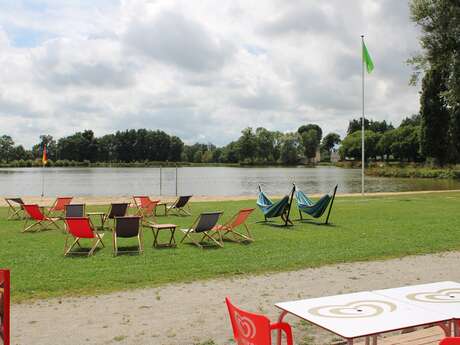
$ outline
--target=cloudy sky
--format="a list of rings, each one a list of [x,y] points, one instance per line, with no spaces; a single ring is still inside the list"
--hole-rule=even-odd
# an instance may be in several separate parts
[[[361,109],[361,62],[360,35],[365,33],[367,45],[375,64],[375,71],[366,78],[366,115],[371,118],[390,121],[398,125],[402,118],[418,111],[418,88],[407,85],[412,70],[404,61],[419,50],[417,28],[410,22],[408,5],[405,0],[234,0],[228,1],[216,0],[120,0],[38,0],[6,1],[0,0],[0,134],[10,134],[17,144],[29,146],[37,142],[40,134],[50,134],[57,138],[85,129],[92,129],[97,136],[129,128],[161,129],[182,138],[186,143],[207,142],[223,145],[238,137],[242,128],[263,126],[272,130],[291,131],[306,123],[317,123],[327,132],[334,131],[344,135],[349,119],[359,116]]]

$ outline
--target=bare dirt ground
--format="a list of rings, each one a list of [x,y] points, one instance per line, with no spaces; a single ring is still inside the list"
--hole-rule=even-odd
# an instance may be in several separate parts
[[[276,322],[279,312],[273,305],[277,302],[330,295],[365,290],[386,288],[448,280],[460,281],[460,251],[432,255],[414,256],[393,260],[332,265],[319,268],[254,276],[245,276],[162,286],[157,288],[141,289],[96,296],[44,300],[12,306],[12,345],[73,345],[88,344],[153,345],[231,344],[231,328],[224,302],[225,296],[230,296],[235,304],[245,309],[265,314]],[[300,345],[313,344],[329,344],[338,339],[292,316],[285,318],[293,326],[295,343]]]

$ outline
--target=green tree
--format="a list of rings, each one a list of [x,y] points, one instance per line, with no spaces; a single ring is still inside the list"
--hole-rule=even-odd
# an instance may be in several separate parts
[[[361,132],[354,132],[343,139],[343,140],[339,149],[339,153],[342,159],[347,158],[353,158],[357,160],[361,160],[361,151],[362,145]],[[378,144],[383,134],[377,133],[366,129],[365,134],[365,158],[366,162],[370,157],[376,159],[377,157],[382,155],[382,153],[379,149]]]
[[[257,159],[265,162],[274,160],[275,140],[274,133],[264,128],[261,127],[257,128],[255,133],[256,137],[257,155]]]
[[[449,140],[448,136],[450,121],[448,109],[442,94],[446,90],[445,81],[445,76],[442,70],[432,69],[426,73],[423,80],[422,87],[422,93],[420,99],[421,107],[420,111],[422,120],[421,123],[421,151],[424,156],[432,158],[441,165],[445,164],[449,155]]]
[[[284,135],[284,137],[281,146],[280,155],[280,159],[283,164],[289,164],[289,165],[298,163],[298,145],[299,147],[298,139],[298,135],[295,133],[288,133]]]
[[[305,131],[300,134],[300,139],[303,149],[303,153],[305,157],[309,160],[313,159],[316,155],[316,153],[320,143],[318,139],[317,131],[314,129],[310,129],[306,131]]]
[[[8,163],[9,161],[13,159],[14,146],[14,142],[11,136],[7,135],[2,135],[0,138],[0,161],[4,161]]]
[[[248,127],[243,130],[241,136],[238,141],[239,153],[239,157],[240,161],[245,161],[249,160],[251,163],[254,162],[254,158],[256,154],[256,137],[252,130],[252,128]]]

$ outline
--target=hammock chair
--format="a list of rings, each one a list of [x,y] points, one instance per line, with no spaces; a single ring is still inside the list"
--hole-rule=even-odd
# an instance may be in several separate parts
[[[326,219],[324,224],[328,224],[328,222],[331,211],[335,197],[338,186],[337,184],[333,190],[332,194],[327,194],[321,197],[318,201],[314,202],[308,198],[306,194],[301,191],[296,191],[295,194],[300,217],[301,220],[303,220],[302,213],[303,212],[309,215],[314,218],[320,218],[324,213],[329,205],[329,208]]]
[[[284,222],[284,225],[287,226],[288,224],[293,225],[293,224],[289,218],[290,211],[295,190],[295,185],[292,189],[290,196],[288,195],[285,196],[280,200],[274,203],[267,196],[262,190],[259,184],[259,193],[257,201],[257,205],[264,215],[265,221],[270,218],[281,217]]]

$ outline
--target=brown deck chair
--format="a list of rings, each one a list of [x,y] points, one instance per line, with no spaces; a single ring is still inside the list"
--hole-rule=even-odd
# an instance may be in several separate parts
[[[228,239],[233,240],[238,242],[243,241],[253,241],[253,236],[252,236],[248,227],[246,221],[251,214],[256,208],[243,208],[225,223],[221,225],[216,225],[214,229],[217,232],[224,233],[220,235],[223,239]],[[246,234],[236,231],[237,227],[242,227],[246,230]]]
[[[38,225],[43,230],[47,229],[46,224],[53,224],[57,229],[61,230],[57,223],[61,219],[57,218],[53,218],[45,215],[41,208],[36,204],[24,204],[23,207],[25,211],[31,218],[26,220],[23,228],[23,232],[31,231],[31,229]],[[35,222],[27,227],[29,220],[35,221]]]
[[[127,216],[125,217],[115,217],[115,223],[113,231],[113,238],[112,236],[113,244],[113,253],[115,257],[118,253],[118,238],[130,238],[137,237],[138,241],[138,250],[136,251],[123,250],[124,253],[135,252],[142,254],[143,250],[142,236],[141,225],[141,217],[137,216]]]
[[[23,208],[24,202],[21,198],[5,198],[5,200],[8,206],[8,213],[7,220],[18,219],[24,219],[25,215],[25,213]]]
[[[64,249],[64,256],[71,254],[86,254],[90,257],[94,252],[100,242],[104,248],[102,240],[104,233],[98,233],[92,223],[89,217],[70,217],[65,219],[66,227],[68,231],[66,238]],[[81,248],[80,239],[92,239],[92,245],[88,253],[81,251],[72,251],[76,244]],[[68,247],[68,240],[71,235],[74,239],[73,243]]]
[[[141,216],[143,218],[143,222],[153,221],[153,223],[156,223],[155,212],[157,206],[160,201],[161,200],[152,200],[147,196],[133,196],[133,199],[135,204],[137,208],[137,215]]]
[[[68,204],[70,205],[65,205],[64,220],[64,225],[66,232],[67,230],[67,225],[65,221],[66,218],[86,217],[85,210],[86,207],[85,204]]]
[[[191,209],[189,203],[190,198],[191,199],[192,195],[187,195],[189,196],[180,196],[176,201],[171,204],[166,206],[166,215],[168,215],[170,211],[175,211],[179,216],[181,213],[185,215],[191,216]],[[186,206],[188,210],[185,209]]]
[[[102,219],[102,223],[101,225],[104,229],[104,225],[107,220],[112,219],[110,220],[115,220],[116,217],[123,217],[127,215],[128,207],[129,207],[129,203],[112,203],[108,212]]]
[[[217,212],[212,212],[204,213],[200,214],[189,229],[181,229],[184,235],[180,243],[181,243],[187,238],[191,240],[191,242],[198,246],[199,248],[203,248],[203,243],[205,239],[216,245],[223,248],[223,242],[220,231],[218,232],[219,236],[219,240],[216,240],[213,236],[213,230],[217,223],[220,217],[224,213],[221,211]],[[194,234],[202,235],[202,236],[200,241],[196,241],[192,236]]]
[[[64,218],[65,216],[65,206],[70,204],[73,198],[74,197],[57,197],[53,204],[52,205],[48,210],[48,211],[47,215],[51,217]]]

